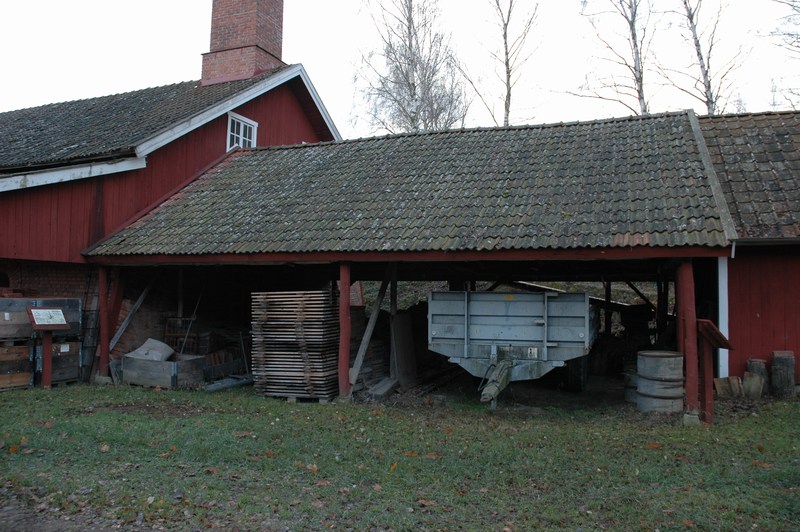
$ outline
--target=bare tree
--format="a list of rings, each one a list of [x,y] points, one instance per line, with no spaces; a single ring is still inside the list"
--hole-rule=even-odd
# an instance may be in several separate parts
[[[499,52],[489,51],[491,58],[501,67],[497,74],[502,83],[504,91],[503,98],[503,126],[509,125],[513,89],[519,79],[522,67],[531,55],[522,55],[526,48],[526,42],[530,32],[534,26],[537,19],[539,3],[535,4],[532,10],[523,17],[521,25],[515,24],[518,15],[515,11],[517,4],[516,0],[489,0],[495,13],[501,38],[502,46]],[[479,99],[491,116],[496,127],[500,125],[493,106],[489,102],[492,96],[486,96],[471,76],[464,70],[465,78],[477,95]]]
[[[780,45],[791,52],[796,58],[800,58],[800,0],[773,0],[777,3],[788,7],[788,13],[780,19],[780,25],[772,34],[780,39]],[[800,101],[800,88],[780,88],[774,78],[772,84],[772,108],[787,107],[796,110]],[[787,84],[787,79],[781,79],[781,85]],[[794,84],[790,76],[789,83]]]
[[[651,19],[652,11],[648,0],[605,0],[611,9],[591,13],[587,13],[588,0],[582,0],[582,14],[587,16],[608,55],[602,59],[615,66],[615,71],[622,72],[622,76],[612,71],[606,76],[594,81],[588,79],[579,92],[573,94],[577,96],[593,98],[620,103],[635,114],[649,115],[649,105],[645,90],[645,77],[650,45],[654,32],[654,24]],[[628,49],[624,49],[612,42],[613,35],[599,31],[598,18],[609,18],[610,14],[625,26],[620,34]]]
[[[700,16],[703,0],[681,0],[682,10],[676,13],[681,17],[686,33],[686,38],[693,48],[695,60],[689,69],[678,70],[662,68],[661,72],[671,83],[674,87],[701,102],[710,116],[724,111],[721,103],[727,99],[731,91],[730,75],[738,66],[739,51],[718,70],[713,68],[718,42],[717,31],[724,10],[721,2],[717,13],[703,32]]]
[[[777,3],[789,7],[789,14],[783,17],[781,26],[775,31],[775,35],[781,38],[783,45],[788,49],[796,54],[800,54],[800,0],[773,0]]]
[[[435,24],[438,14],[438,6],[436,0],[378,0],[378,14],[373,17],[381,39],[381,49],[364,58],[366,87],[364,91],[370,123],[378,129],[393,133],[443,130],[463,125],[468,107],[459,65],[449,45],[449,37],[438,30]]]

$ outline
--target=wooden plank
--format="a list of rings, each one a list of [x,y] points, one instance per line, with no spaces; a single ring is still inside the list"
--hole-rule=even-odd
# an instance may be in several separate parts
[[[32,376],[32,372],[19,372],[21,373],[4,374],[0,374],[0,389],[29,386],[31,384]]]

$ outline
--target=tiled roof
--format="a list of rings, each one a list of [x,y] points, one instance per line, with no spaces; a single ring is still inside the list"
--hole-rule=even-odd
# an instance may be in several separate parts
[[[107,96],[53,104],[0,113],[0,175],[13,170],[69,164],[121,155],[130,157],[137,145],[164,130],[192,117],[277,73],[273,72],[245,80],[201,86],[198,80]]]
[[[392,136],[333,143],[238,151],[139,220],[95,247],[89,255],[184,255],[268,253],[566,249],[641,246],[725,246],[727,242],[692,126],[693,115],[684,113],[579,123]]]
[[[800,238],[800,113],[794,112],[716,116],[698,118],[716,172],[728,204],[740,239]]]

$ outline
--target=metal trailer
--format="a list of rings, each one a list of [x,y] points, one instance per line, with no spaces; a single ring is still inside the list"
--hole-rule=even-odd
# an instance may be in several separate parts
[[[568,387],[576,391],[584,389],[588,373],[588,354],[599,330],[599,311],[590,307],[588,293],[537,293],[460,292],[430,292],[428,303],[428,346],[430,350],[448,357],[451,362],[458,364],[474,376],[484,378],[487,383],[482,392],[481,400],[495,402],[497,396],[509,382],[540,378],[555,368],[569,366]]]

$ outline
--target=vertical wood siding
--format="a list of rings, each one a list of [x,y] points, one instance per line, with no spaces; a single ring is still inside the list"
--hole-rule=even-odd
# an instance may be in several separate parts
[[[772,352],[778,350],[790,350],[800,357],[800,250],[774,247],[756,251],[738,249],[736,258],[729,261],[729,291],[730,339],[734,348],[730,353],[730,374],[743,376],[748,358],[760,358],[771,362]],[[796,364],[796,379],[800,384],[800,364]]]
[[[0,194],[0,257],[6,258],[63,262],[83,262],[82,251],[102,237],[114,231],[223,155],[226,148],[227,116],[222,116],[147,156],[147,167],[140,170],[9,192]],[[291,89],[284,85],[241,106],[234,111],[258,122],[258,146],[319,142],[310,121]]]

